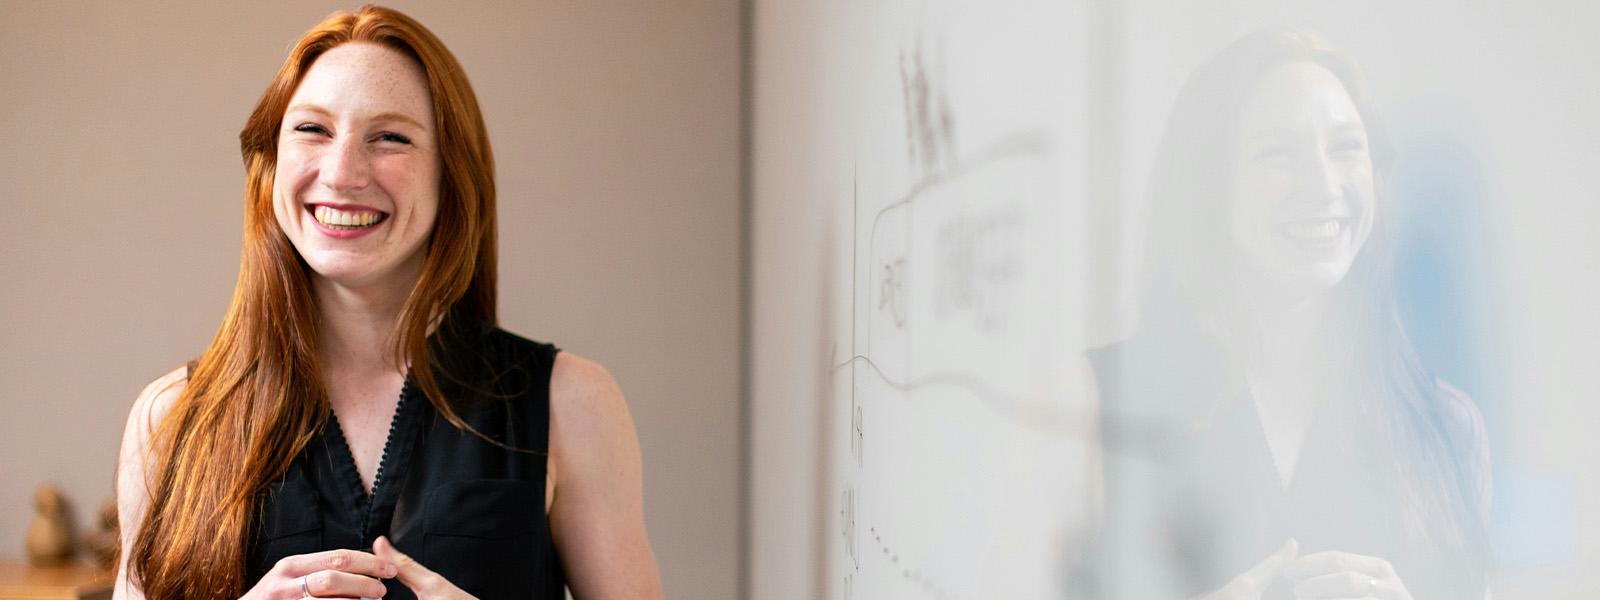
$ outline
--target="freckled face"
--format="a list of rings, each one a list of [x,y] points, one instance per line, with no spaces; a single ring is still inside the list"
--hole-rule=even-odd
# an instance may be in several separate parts
[[[291,98],[279,132],[273,204],[276,221],[316,275],[348,287],[360,287],[399,278],[414,279],[420,272],[423,253],[438,211],[441,170],[431,98],[420,65],[402,53],[376,44],[348,43],[323,53],[311,66]]]
[[[1360,114],[1340,80],[1324,67],[1309,63],[1289,63],[1269,69],[1241,105],[1240,134],[1235,156],[1231,235],[1236,253],[1248,271],[1274,283],[1300,289],[1327,289],[1341,282],[1370,235],[1375,217],[1374,179],[1366,129]]]

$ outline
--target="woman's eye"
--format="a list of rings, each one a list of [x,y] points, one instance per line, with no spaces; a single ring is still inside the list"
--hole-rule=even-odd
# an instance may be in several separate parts
[[[294,131],[314,134],[327,135],[327,130],[321,126],[313,123],[306,123],[295,126]]]
[[[1336,140],[1332,145],[1330,149],[1333,154],[1351,154],[1365,151],[1366,147],[1365,142],[1359,139],[1346,139],[1344,140]]]
[[[1252,157],[1259,161],[1274,163],[1286,161],[1290,155],[1289,150],[1282,146],[1274,145],[1259,148],[1254,153]]]
[[[377,140],[381,141],[398,143],[408,145],[412,144],[410,138],[400,134],[391,132],[385,132],[377,135]]]

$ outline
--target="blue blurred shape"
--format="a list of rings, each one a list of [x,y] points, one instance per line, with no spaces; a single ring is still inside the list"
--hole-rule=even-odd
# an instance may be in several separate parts
[[[1540,475],[1513,472],[1499,475],[1496,480],[1494,507],[1491,517],[1490,532],[1496,562],[1499,567],[1511,569],[1571,565],[1577,557],[1575,534],[1576,529],[1572,487],[1567,475]]]

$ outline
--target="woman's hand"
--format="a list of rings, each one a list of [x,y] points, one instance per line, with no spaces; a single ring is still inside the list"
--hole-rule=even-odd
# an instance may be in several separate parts
[[[381,598],[387,591],[381,580],[394,577],[401,572],[397,566],[372,554],[358,551],[341,549],[286,557],[278,562],[241,600],[292,600],[309,597],[320,598]]]
[[[1294,591],[1298,599],[1343,598],[1372,598],[1380,600],[1413,600],[1411,595],[1388,561],[1380,558],[1338,551],[1326,551],[1301,557],[1284,568],[1284,575],[1295,582]]]
[[[468,594],[438,574],[428,569],[410,557],[398,551],[384,536],[380,536],[373,544],[373,551],[379,558],[398,566],[398,580],[412,590],[418,600],[476,600],[472,595]]]
[[[1295,539],[1289,539],[1279,550],[1236,577],[1223,587],[1211,593],[1200,597],[1195,600],[1258,600],[1285,568],[1294,562],[1298,551],[1298,545]]]

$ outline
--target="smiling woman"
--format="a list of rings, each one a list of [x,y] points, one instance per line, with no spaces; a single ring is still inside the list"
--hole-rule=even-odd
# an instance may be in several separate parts
[[[1470,399],[1426,370],[1406,336],[1395,302],[1392,263],[1393,210],[1381,187],[1391,153],[1354,62],[1308,31],[1270,28],[1237,40],[1190,76],[1173,107],[1153,170],[1140,330],[1128,339],[1090,352],[1100,389],[1105,443],[1105,519],[1080,583],[1102,598],[1201,598],[1211,600],[1298,598],[1484,598],[1487,584],[1488,448],[1483,420]]]
[[[418,597],[560,598],[568,584],[578,596],[658,597],[658,574],[643,523],[639,447],[626,403],[604,367],[496,327],[495,187],[492,153],[474,94],[454,56],[427,29],[399,12],[369,5],[356,13],[335,13],[299,40],[239,135],[247,173],[243,259],[229,312],[211,345],[197,360],[152,383],[136,402],[126,428],[118,473],[118,499],[123,535],[117,597],[182,598]]]

